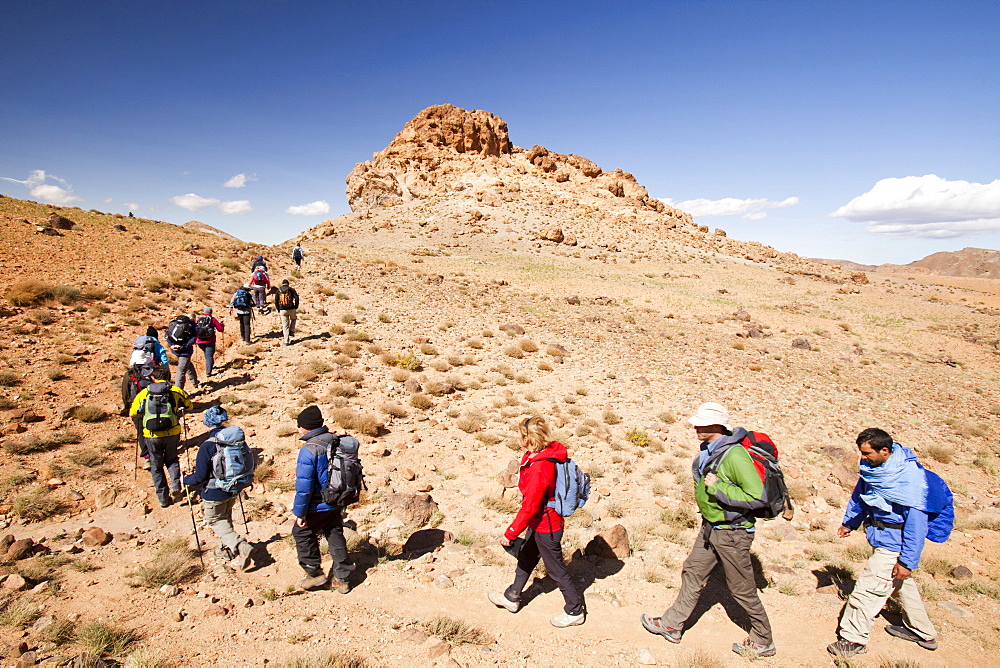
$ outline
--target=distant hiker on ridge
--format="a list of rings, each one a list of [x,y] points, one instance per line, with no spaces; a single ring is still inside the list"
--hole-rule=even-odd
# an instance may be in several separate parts
[[[280,318],[284,340],[284,345],[291,345],[291,338],[295,331],[297,316],[297,310],[299,306],[299,297],[296,291],[290,287],[288,279],[284,279],[274,297],[274,304]]]
[[[242,340],[248,344],[251,342],[251,325],[254,315],[249,284],[245,284],[236,290],[230,301],[229,306],[230,311],[235,310],[237,318],[240,324],[240,329]]]
[[[224,332],[224,325],[213,316],[213,308],[205,306],[202,314],[195,322],[196,345],[203,351],[205,358],[206,377],[211,377],[214,369],[214,358],[217,340],[216,332]]]
[[[251,263],[250,271],[251,273],[259,267],[263,269],[266,273],[267,269],[267,265],[262,255],[258,255]]]
[[[757,592],[750,554],[755,528],[755,518],[747,511],[762,503],[764,484],[748,452],[741,444],[748,433],[744,428],[732,429],[728,410],[718,403],[708,402],[700,405],[695,415],[688,419],[701,443],[699,455],[695,457],[692,467],[697,505],[703,521],[691,552],[683,565],[681,588],[672,606],[659,617],[641,616],[641,623],[646,630],[673,643],[681,642],[684,625],[693,612],[711,572],[721,562],[727,586],[732,597],[744,610],[750,619],[751,631],[747,639],[732,646],[733,651],[749,658],[774,656],[776,652],[769,620]]]
[[[222,427],[221,418],[229,419],[223,408],[213,407],[219,409],[206,411],[203,421],[205,425],[213,429],[210,436],[199,446],[195,471],[184,478],[184,484],[189,487],[205,486],[201,493],[203,503],[205,523],[216,535],[220,544],[214,553],[215,557],[235,570],[246,571],[251,565],[252,545],[234,529],[232,518],[233,508],[241,492],[253,483],[254,457],[246,443],[243,430],[237,426]]]
[[[179,500],[181,494],[178,452],[181,432],[181,417],[184,412],[192,409],[193,405],[184,390],[167,383],[167,370],[159,366],[154,372],[154,377],[157,381],[144,388],[136,397],[130,409],[130,415],[141,417],[144,438],[148,449],[151,476],[161,508],[169,507],[174,500]]]
[[[891,636],[912,642],[927,650],[937,650],[936,631],[927,614],[918,589],[910,575],[918,566],[925,539],[944,543],[951,533],[954,517],[952,493],[938,475],[923,468],[912,450],[895,442],[887,432],[876,428],[867,428],[855,439],[861,455],[860,476],[848,503],[838,535],[843,538],[862,525],[866,527],[866,537],[874,551],[857,581],[842,614],[838,629],[838,640],[827,647],[828,653],[843,658],[865,653],[875,618],[881,611],[890,596],[897,593],[904,625],[889,625],[884,628]]]
[[[303,250],[299,244],[296,244],[291,253],[291,257],[296,264],[298,268],[301,268],[301,263],[305,256],[305,254]]]
[[[547,573],[556,583],[564,599],[563,612],[549,620],[554,627],[561,628],[584,624],[586,617],[584,599],[565,566],[561,547],[564,525],[563,517],[548,503],[555,498],[557,473],[555,461],[566,462],[567,452],[565,446],[551,437],[546,421],[540,416],[523,419],[518,427],[521,448],[525,450],[520,463],[518,485],[523,497],[520,509],[500,541],[502,546],[509,546],[516,541],[522,532],[527,532],[518,552],[513,583],[503,592],[492,592],[487,596],[493,604],[515,614],[520,609],[522,592],[541,557]]]

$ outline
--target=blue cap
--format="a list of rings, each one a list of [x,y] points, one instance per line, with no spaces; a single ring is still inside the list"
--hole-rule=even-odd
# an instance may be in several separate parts
[[[211,406],[204,414],[203,419],[204,425],[208,427],[217,427],[230,419],[226,410],[220,406]]]

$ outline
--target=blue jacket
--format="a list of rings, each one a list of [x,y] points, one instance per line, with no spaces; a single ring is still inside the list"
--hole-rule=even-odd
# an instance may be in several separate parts
[[[860,478],[848,503],[842,524],[853,530],[859,528],[866,518],[892,524],[904,524],[902,529],[867,527],[865,536],[872,547],[886,549],[900,554],[898,561],[909,570],[917,569],[927,533],[928,514],[920,510],[893,503],[891,512],[873,508],[860,499],[863,485]]]
[[[322,501],[322,491],[328,483],[328,449],[337,437],[324,426],[306,433],[299,438],[306,442],[299,451],[296,466],[295,495],[293,506],[293,514],[297,517],[304,517],[308,513],[333,510],[336,508]]]
[[[153,355],[155,359],[159,358],[161,365],[168,369],[169,369],[169,360],[166,349],[164,347],[157,338],[154,338]]]
[[[192,356],[197,336],[194,335],[184,343],[178,346],[171,345],[171,352],[178,357],[188,357]]]

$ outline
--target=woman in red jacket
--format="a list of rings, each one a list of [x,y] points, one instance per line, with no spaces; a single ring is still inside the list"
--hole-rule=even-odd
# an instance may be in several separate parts
[[[504,593],[494,592],[489,594],[489,601],[515,614],[519,610],[522,592],[540,558],[544,563],[547,573],[557,584],[564,598],[564,612],[550,620],[553,626],[560,628],[583,624],[586,616],[583,598],[564,564],[561,546],[564,522],[562,517],[547,503],[554,499],[556,480],[556,463],[568,460],[565,445],[551,439],[548,427],[543,418],[536,416],[523,420],[519,425],[520,444],[526,451],[521,460],[518,485],[523,497],[521,508],[504,534],[501,545],[508,546],[526,529],[525,539],[518,554],[514,581]]]

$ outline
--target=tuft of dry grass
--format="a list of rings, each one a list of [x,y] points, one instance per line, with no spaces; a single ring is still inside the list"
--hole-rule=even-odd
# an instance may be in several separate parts
[[[521,348],[516,345],[511,345],[504,348],[504,354],[510,357],[517,359],[521,359],[525,357],[525,353]]]
[[[412,407],[422,410],[428,409],[434,406],[433,400],[424,393],[419,392],[412,395],[409,402]]]
[[[513,514],[517,512],[521,505],[512,498],[496,496],[484,496],[480,502],[485,508],[504,514]]]
[[[108,417],[107,413],[102,407],[92,404],[86,404],[73,409],[72,416],[76,419],[86,423],[92,423],[102,421]]]
[[[12,512],[22,519],[30,521],[40,521],[56,515],[64,509],[63,502],[42,489],[36,488],[14,497],[12,504]]]
[[[486,423],[486,417],[477,411],[468,411],[456,420],[456,426],[467,433],[473,433],[479,431]]]
[[[337,652],[338,653],[324,653],[311,657],[302,657],[293,659],[277,664],[277,668],[370,668],[371,664],[361,657],[353,654]]]
[[[464,621],[445,616],[438,616],[423,624],[426,632],[454,644],[473,644],[484,645],[492,643],[494,639],[490,634],[477,627],[469,625]]]
[[[120,657],[124,655],[141,639],[137,632],[102,621],[95,621],[83,625],[77,630],[76,637],[77,642],[90,653],[99,657],[109,656],[114,657]]]
[[[937,444],[932,444],[927,447],[926,451],[929,456],[936,461],[946,464],[953,462],[953,447],[947,445]]]
[[[405,408],[399,404],[394,402],[390,402],[382,405],[381,408],[382,412],[394,418],[404,418],[407,416],[407,412]]]
[[[517,344],[520,349],[526,353],[532,353],[538,351],[538,345],[529,339],[523,339]]]
[[[16,385],[20,382],[20,378],[18,374],[11,369],[2,369],[0,372],[0,386],[7,387],[12,387]]]
[[[137,580],[139,586],[155,589],[167,584],[177,585],[192,577],[198,572],[198,568],[193,561],[193,554],[185,537],[178,537],[166,540],[161,544],[153,561],[149,565],[139,567],[135,572],[127,574],[126,577]]]

